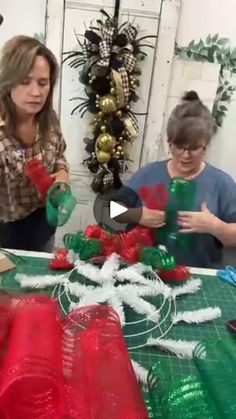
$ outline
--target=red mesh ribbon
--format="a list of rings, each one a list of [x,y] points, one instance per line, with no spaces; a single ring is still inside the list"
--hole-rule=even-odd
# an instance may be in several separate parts
[[[41,195],[44,201],[45,200],[46,200],[47,193],[49,189],[54,182],[54,178],[49,175],[42,161],[34,159],[27,161],[25,165],[25,174],[29,177],[31,181],[34,185],[37,190]]]
[[[22,419],[30,419],[34,418],[41,419],[58,419],[62,409],[62,395],[63,385],[62,362],[62,330],[59,312],[59,308],[56,301],[47,296],[34,295],[30,295],[20,301],[17,307],[13,320],[8,349],[3,366],[0,387],[0,408],[7,418]]]
[[[164,210],[168,202],[168,190],[165,184],[159,184],[155,185],[145,186],[140,189],[139,194],[140,199],[144,202],[145,206],[150,209]]]
[[[148,415],[141,394],[140,389],[135,376],[122,332],[118,316],[112,308],[105,306],[92,306],[88,307],[84,307],[74,312],[65,320],[64,329],[64,351],[65,367],[67,364],[67,394],[68,400],[67,413],[71,419],[91,419],[95,418],[124,419],[148,419]],[[76,407],[78,403],[83,406],[83,410],[78,412]],[[73,352],[71,348],[76,348]]]
[[[183,282],[187,280],[190,276],[191,274],[188,268],[184,266],[180,265],[178,265],[172,270],[160,270],[158,273],[161,279],[165,282]]]
[[[66,249],[62,248],[57,248],[54,254],[54,258],[50,261],[49,265],[50,269],[55,270],[69,270],[73,268],[74,266],[74,264],[68,259],[69,253],[70,252]]]
[[[5,356],[6,351],[11,328],[11,326],[16,307],[21,297],[15,293],[1,292],[0,297],[0,368],[2,368]],[[1,419],[1,414],[0,417]]]
[[[140,248],[143,246],[152,246],[154,243],[154,234],[152,230],[148,228],[140,226],[135,227],[130,231],[126,233],[118,234],[112,234],[107,232],[97,225],[91,225],[86,228],[85,232],[85,236],[98,239],[103,242],[103,256],[108,256],[112,254],[112,253],[116,253],[120,255],[122,259],[129,263],[137,263],[140,259]]]
[[[57,302],[48,296],[40,295],[30,295],[19,300],[14,308],[8,349],[4,362],[1,374],[0,389],[0,417],[4,418],[25,419],[60,419],[64,418],[77,419],[100,419],[104,418],[115,419],[149,419],[137,380],[129,357],[118,316],[114,310],[107,306],[97,306],[83,307],[71,313],[61,321]]]

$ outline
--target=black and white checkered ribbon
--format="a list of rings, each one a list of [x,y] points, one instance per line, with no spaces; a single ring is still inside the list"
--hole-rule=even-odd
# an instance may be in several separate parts
[[[123,121],[125,125],[127,130],[132,138],[138,137],[137,136],[139,132],[139,127],[136,119],[134,115],[131,114],[133,113],[128,113],[130,114],[126,114],[123,118]]]
[[[131,74],[133,71],[137,61],[136,57],[129,51],[128,50],[124,50],[124,52],[122,54],[122,62],[124,67],[127,71],[127,72]]]
[[[104,40],[99,43],[99,50],[100,56],[103,58],[99,61],[98,65],[104,67],[108,67],[110,62],[111,49],[111,45],[105,40]]]
[[[123,90],[124,92],[124,105],[126,106],[128,104],[129,100],[129,80],[128,75],[126,70],[123,66],[118,69],[118,73],[119,73],[121,78]]]
[[[128,41],[128,43],[132,43],[134,40],[136,36],[137,32],[134,26],[131,25],[133,24],[128,23],[127,24],[122,31],[126,36]]]

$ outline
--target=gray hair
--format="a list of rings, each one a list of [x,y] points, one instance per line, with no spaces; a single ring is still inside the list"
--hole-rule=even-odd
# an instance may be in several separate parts
[[[201,101],[197,93],[193,91],[189,91],[184,96],[181,104],[177,105],[173,110],[169,118],[167,126],[167,131],[168,141],[177,145],[194,144],[203,139],[204,139],[207,146],[217,130],[214,118],[209,110]]]

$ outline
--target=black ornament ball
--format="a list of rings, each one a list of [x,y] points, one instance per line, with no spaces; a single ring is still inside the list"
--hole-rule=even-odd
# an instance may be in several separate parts
[[[96,158],[93,159],[92,157],[91,159],[87,164],[87,166],[91,173],[96,173],[99,167],[99,164]]]
[[[85,85],[89,83],[90,78],[87,71],[83,70],[79,73],[79,79],[80,83]]]
[[[103,189],[103,179],[104,175],[103,173],[99,173],[99,174],[95,176],[91,184],[91,189],[92,187],[93,191],[97,193],[97,192],[101,192]]]
[[[128,41],[127,36],[123,33],[119,34],[118,34],[115,41],[115,44],[119,46],[119,47],[123,47],[127,45]]]
[[[91,86],[92,90],[101,96],[103,96],[109,93],[110,91],[110,81],[105,77],[99,77],[92,81]]]
[[[121,134],[121,133],[124,129],[124,125],[123,121],[120,118],[113,116],[109,118],[108,119],[108,125],[110,130],[113,134],[117,134],[117,135]]]

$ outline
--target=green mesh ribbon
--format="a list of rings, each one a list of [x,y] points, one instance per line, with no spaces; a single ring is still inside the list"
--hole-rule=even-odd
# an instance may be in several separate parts
[[[221,419],[236,418],[236,341],[226,340],[225,341],[211,342],[212,343],[201,344],[195,349],[194,356],[194,361],[196,366],[202,383],[206,393],[214,405]],[[206,359],[204,357],[206,353]]]
[[[50,188],[47,195],[46,205],[47,219],[48,223],[54,226],[63,226],[69,219],[71,215],[76,204],[76,199],[72,194],[70,186],[68,184],[61,182],[55,182]]]
[[[101,240],[90,238],[85,237],[83,233],[79,232],[75,234],[67,234],[63,237],[63,241],[66,248],[74,251],[79,254],[80,259],[86,261],[101,254],[103,249],[103,245]]]
[[[141,251],[140,259],[145,265],[150,266],[155,270],[161,269],[172,270],[175,268],[175,260],[173,256],[157,247],[143,247]]]
[[[149,393],[147,403],[149,414],[151,419],[232,419],[236,418],[236,342],[220,342],[202,343],[196,349],[193,361],[196,367],[196,373],[182,378],[176,378],[170,368],[169,360],[164,359],[152,367],[149,373]]]
[[[179,178],[173,178],[170,183],[169,188],[169,201],[166,210],[166,222],[165,226],[157,229],[157,241],[162,242],[168,243],[173,242],[178,246],[188,249],[191,244],[192,239],[191,235],[186,235],[179,233],[179,226],[177,220],[179,211],[191,211],[195,210],[196,188],[196,182],[191,180],[186,180]]]

